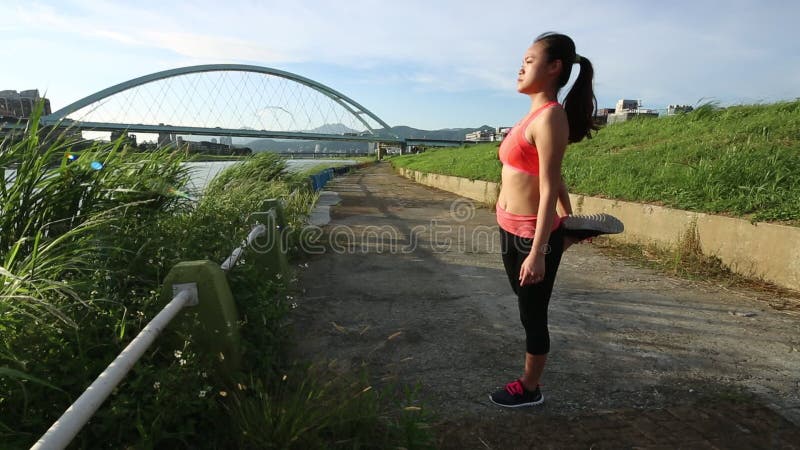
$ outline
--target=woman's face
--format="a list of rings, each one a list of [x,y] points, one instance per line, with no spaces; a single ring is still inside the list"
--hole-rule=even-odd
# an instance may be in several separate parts
[[[553,78],[557,73],[557,61],[547,63],[547,57],[543,43],[537,42],[527,49],[523,57],[523,62],[518,74],[517,85],[518,92],[525,94],[531,94],[541,92],[552,83]]]

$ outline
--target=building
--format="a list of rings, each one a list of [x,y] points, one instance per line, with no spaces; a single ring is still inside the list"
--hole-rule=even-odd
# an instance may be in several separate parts
[[[596,124],[601,125],[608,123],[608,116],[615,113],[615,109],[611,108],[598,108],[595,114],[594,119]]]
[[[615,113],[607,115],[607,123],[610,124],[626,121],[636,117],[649,118],[655,118],[659,115],[657,111],[650,109],[645,109],[641,108],[641,100],[634,100],[620,99],[617,103]]]
[[[508,134],[511,130],[512,127],[497,127],[496,132],[495,140],[498,141],[502,141]]]
[[[176,148],[180,151],[189,154],[228,155],[248,155],[252,153],[252,149],[245,147],[233,147],[226,144],[218,143],[213,139],[209,141],[192,141],[186,140],[181,136],[177,136],[175,142]]]
[[[6,90],[0,91],[0,118],[21,119],[25,119],[29,118],[38,100],[44,102],[42,115],[48,115],[52,113],[49,99],[40,96],[38,89],[32,89],[19,92],[12,90]]]
[[[693,107],[689,105],[673,105],[668,105],[666,114],[669,116],[681,113],[687,113],[693,111]]]
[[[615,113],[628,112],[636,111],[640,108],[641,102],[640,100],[633,100],[619,99],[616,105]]]
[[[465,135],[465,141],[482,142],[500,142],[507,135],[511,128],[509,127],[498,127],[495,129],[480,129]]]
[[[480,129],[465,135],[465,140],[469,141],[480,142],[489,142],[495,140],[495,134],[494,130],[490,130]]]
[[[137,147],[137,139],[136,135],[129,134],[123,131],[112,131],[110,135],[110,141],[115,143],[118,139],[123,141],[123,145],[127,145],[133,147]]]

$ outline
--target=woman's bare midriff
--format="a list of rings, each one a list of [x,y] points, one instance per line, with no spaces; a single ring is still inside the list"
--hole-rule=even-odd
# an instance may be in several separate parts
[[[539,204],[539,177],[527,174],[507,166],[503,166],[501,174],[501,189],[498,197],[497,204],[504,210],[512,214],[527,215],[537,215]]]

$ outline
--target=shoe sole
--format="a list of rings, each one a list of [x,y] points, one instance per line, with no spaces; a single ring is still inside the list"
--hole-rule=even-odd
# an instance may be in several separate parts
[[[590,215],[576,215],[568,216],[562,220],[562,224],[566,231],[584,231],[592,233],[605,234],[618,234],[624,232],[624,224],[617,218],[608,214],[602,213]]]
[[[538,401],[532,402],[524,403],[516,405],[507,405],[495,402],[491,396],[490,394],[489,397],[490,401],[496,405],[503,407],[510,408],[528,407],[542,404],[544,402],[544,398],[543,393],[541,397]]]

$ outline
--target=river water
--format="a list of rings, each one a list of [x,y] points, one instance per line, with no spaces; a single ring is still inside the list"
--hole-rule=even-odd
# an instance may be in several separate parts
[[[212,162],[200,162],[184,163],[190,168],[191,174],[189,184],[186,188],[187,192],[195,193],[202,192],[205,187],[215,176],[223,170],[233,165],[238,163],[238,161],[216,161]],[[287,170],[291,172],[298,172],[308,168],[323,164],[338,165],[354,165],[358,161],[343,159],[290,159],[285,161],[287,162]]]
[[[226,168],[238,163],[240,161],[215,161],[211,162],[195,162],[185,163],[186,166],[190,168],[190,177],[188,185],[184,190],[194,196],[203,191],[209,182],[219,173]],[[287,162],[287,169],[291,172],[297,172],[312,167],[323,164],[338,165],[355,165],[358,161],[345,159],[290,159],[285,161]],[[5,172],[6,185],[9,185],[15,176],[15,170],[8,169]]]

